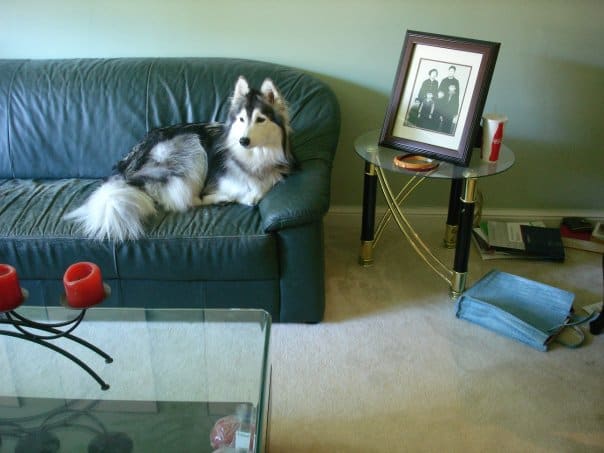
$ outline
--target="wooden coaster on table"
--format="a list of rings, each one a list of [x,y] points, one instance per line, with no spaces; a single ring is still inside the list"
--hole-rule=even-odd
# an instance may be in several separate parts
[[[439,162],[433,159],[424,156],[413,154],[410,154],[402,156],[395,156],[394,161],[395,166],[408,170],[413,171],[427,171],[435,169],[439,166]]]

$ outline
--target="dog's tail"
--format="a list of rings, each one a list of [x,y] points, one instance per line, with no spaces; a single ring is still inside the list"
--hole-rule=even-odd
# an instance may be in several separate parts
[[[84,234],[91,238],[99,240],[105,239],[121,241],[140,237],[143,232],[143,219],[156,213],[156,209],[152,198],[140,188],[130,185],[121,176],[114,176],[96,189],[82,206],[65,215],[65,219],[74,221],[80,225]]]

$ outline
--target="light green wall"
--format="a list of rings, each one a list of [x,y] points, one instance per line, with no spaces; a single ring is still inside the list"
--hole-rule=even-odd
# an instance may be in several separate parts
[[[516,152],[517,164],[506,174],[481,181],[488,208],[501,208],[602,210],[604,193],[604,0],[511,0],[501,1],[477,0],[375,0],[371,1],[201,0],[127,0],[88,1],[76,0],[0,0],[0,58],[48,58],[142,56],[224,56],[259,59],[294,66],[313,73],[330,84],[338,95],[342,109],[342,134],[334,170],[332,204],[337,205],[360,205],[362,189],[362,164],[351,147],[358,133],[381,127],[406,29],[502,42],[485,110],[504,112],[510,117],[504,141]],[[443,182],[424,186],[408,203],[418,206],[445,206],[449,187]]]

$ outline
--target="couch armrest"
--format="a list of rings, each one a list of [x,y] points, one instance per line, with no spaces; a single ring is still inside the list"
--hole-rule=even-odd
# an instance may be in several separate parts
[[[329,208],[330,194],[331,164],[321,159],[312,159],[300,163],[298,168],[270,191],[259,203],[259,207],[263,229],[268,232],[290,227],[303,225],[321,219]]]

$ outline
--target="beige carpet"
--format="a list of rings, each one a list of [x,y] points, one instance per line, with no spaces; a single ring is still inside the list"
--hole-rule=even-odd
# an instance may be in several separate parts
[[[389,230],[375,253],[375,265],[366,269],[357,264],[359,225],[355,218],[332,215],[326,223],[327,308],[324,322],[317,325],[274,325],[272,333],[273,395],[270,452],[283,452],[563,452],[604,451],[604,336],[589,337],[584,347],[575,351],[555,345],[549,352],[538,351],[454,317],[454,304],[448,297],[448,286],[420,260],[394,229]],[[528,261],[482,261],[473,249],[470,264],[470,284],[494,267],[575,292],[577,307],[602,300],[601,256],[594,253],[568,250],[565,264]],[[454,252],[441,247],[444,218],[426,216],[410,219],[444,263],[452,263]]]

